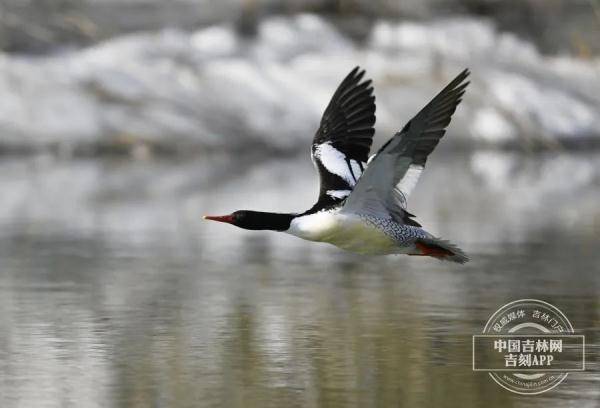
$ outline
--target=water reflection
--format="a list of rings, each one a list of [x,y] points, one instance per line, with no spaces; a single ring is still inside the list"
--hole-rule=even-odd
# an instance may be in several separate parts
[[[101,218],[112,222],[58,224],[50,215],[2,224],[0,237],[0,405],[4,407],[159,406],[328,406],[561,407],[577,401],[577,406],[596,406],[600,397],[600,276],[598,272],[600,235],[592,228],[567,228],[560,222],[511,224],[507,231],[517,231],[517,239],[476,240],[484,234],[468,234],[466,238],[473,261],[462,267],[406,257],[371,258],[359,257],[269,234],[253,234],[229,229],[215,234],[198,219],[190,223],[185,215],[158,216],[151,222],[138,215],[139,229],[118,227],[123,214],[160,214],[186,212],[186,206],[134,199],[113,199],[110,209],[87,202],[92,209],[75,219]],[[557,389],[537,397],[521,397],[502,390],[484,374],[471,372],[471,335],[480,333],[489,315],[502,304],[521,297],[537,297],[559,306],[588,340],[588,372],[571,374]],[[211,190],[212,196],[203,199],[215,206],[234,205],[232,197],[251,205],[273,207],[292,204],[271,202],[253,193],[264,180],[261,170],[254,170],[253,184],[242,191],[235,179]],[[458,222],[430,210],[434,204],[423,206],[419,214],[448,236],[463,237],[464,231],[477,231],[458,210],[443,208],[439,212],[458,216]],[[470,220],[488,230],[504,221],[499,208],[479,209]],[[439,199],[452,193],[444,191],[435,193]],[[463,171],[463,180],[477,176]],[[481,200],[492,200],[483,189]],[[276,192],[280,186],[264,187]]]

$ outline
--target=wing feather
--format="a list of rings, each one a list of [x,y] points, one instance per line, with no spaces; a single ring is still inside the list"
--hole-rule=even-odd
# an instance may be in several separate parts
[[[324,112],[319,128],[314,137],[311,151],[313,161],[319,173],[320,179],[320,189],[318,201],[309,212],[329,207],[341,203],[350,193],[361,176],[366,164],[371,146],[374,133],[375,115],[375,99],[371,80],[363,80],[365,71],[356,66],[345,78],[338,87]]]
[[[342,211],[369,214],[389,218],[412,225],[419,225],[406,210],[408,196],[414,188],[424,168],[428,157],[438,144],[445,132],[469,82],[464,82],[470,73],[466,68],[434,98],[372,157],[368,160],[368,166],[352,192],[346,200]]]

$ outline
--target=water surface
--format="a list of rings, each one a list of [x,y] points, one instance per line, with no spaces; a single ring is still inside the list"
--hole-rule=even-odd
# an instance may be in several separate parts
[[[443,157],[427,172],[411,203],[420,220],[434,231],[461,244],[473,259],[464,266],[406,257],[360,257],[279,234],[248,232],[200,221],[202,211],[229,211],[240,207],[280,210],[309,206],[314,187],[309,164],[290,163],[238,166],[236,172],[208,175],[202,163],[158,163],[7,161],[0,163],[7,190],[0,203],[0,406],[5,407],[179,407],[216,406],[271,407],[291,406],[524,407],[597,407],[600,403],[600,237],[594,197],[597,177],[580,163],[595,163],[589,156],[561,156],[526,160],[496,153],[489,156]],[[563,384],[543,395],[524,397],[504,391],[485,374],[471,371],[471,336],[480,333],[488,317],[500,306],[518,298],[539,298],[558,306],[587,341],[587,372],[570,374]],[[556,163],[570,170],[575,187],[553,187],[543,179]],[[482,161],[496,170],[481,171]],[[503,177],[513,181],[503,187]]]

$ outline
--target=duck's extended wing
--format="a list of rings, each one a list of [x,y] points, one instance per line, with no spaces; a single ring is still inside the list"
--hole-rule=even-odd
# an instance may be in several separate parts
[[[453,114],[463,95],[468,84],[465,80],[470,73],[466,68],[436,96],[412,119],[406,124],[404,128],[388,141],[369,162],[368,166],[344,204],[342,211],[372,215],[385,218],[392,217],[395,221],[418,226],[419,224],[410,218],[412,215],[406,211],[406,199],[416,184],[420,175],[423,170],[428,156],[435,148],[444,134]]]
[[[318,201],[309,212],[317,210],[341,203],[350,193],[361,176],[366,166],[374,132],[375,114],[375,99],[370,79],[362,81],[365,71],[356,67],[349,73],[336,90],[324,113],[318,130],[315,135],[311,150],[313,162],[318,171],[320,178],[320,189]]]

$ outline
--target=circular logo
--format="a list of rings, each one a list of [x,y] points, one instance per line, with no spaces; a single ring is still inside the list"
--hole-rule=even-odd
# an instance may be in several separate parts
[[[574,334],[573,327],[567,318],[558,308],[544,301],[532,299],[523,299],[508,303],[500,308],[490,317],[483,330],[483,335],[474,337],[474,370],[476,356],[475,337],[479,337],[477,350],[480,354],[488,356],[486,370],[494,381],[509,391],[521,394],[537,394],[550,390],[562,382],[571,370],[561,371],[561,361],[563,354],[563,342],[571,341]]]

